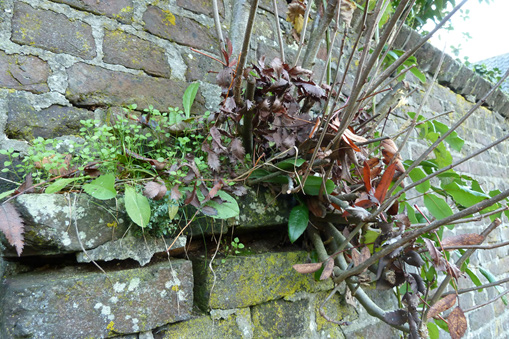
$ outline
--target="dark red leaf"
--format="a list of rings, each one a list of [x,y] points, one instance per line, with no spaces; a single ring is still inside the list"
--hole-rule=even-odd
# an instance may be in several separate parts
[[[376,197],[381,204],[385,198],[385,196],[394,176],[396,165],[393,163],[386,169],[375,191],[375,199]]]
[[[408,320],[408,312],[403,309],[399,309],[394,311],[389,312],[385,312],[383,316],[384,319],[388,324],[397,326],[405,324]]]
[[[160,200],[163,198],[167,191],[167,189],[164,183],[163,183],[152,181],[145,183],[145,189],[144,187],[143,195],[150,199],[156,200]]]
[[[363,179],[366,190],[366,192],[370,192],[371,190],[371,173],[370,168],[367,162],[368,161],[364,161],[363,172]]]

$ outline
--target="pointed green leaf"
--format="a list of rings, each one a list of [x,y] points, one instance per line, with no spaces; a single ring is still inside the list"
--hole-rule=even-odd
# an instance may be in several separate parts
[[[479,267],[479,271],[483,274],[490,283],[493,283],[497,281],[496,277],[489,271],[482,267]],[[505,305],[508,305],[508,300],[506,296],[505,295],[501,297],[501,298]],[[499,294],[503,292],[503,289],[498,285],[495,286],[495,287],[499,293]]]
[[[320,190],[320,186],[322,185],[323,179],[322,177],[308,176],[308,177],[304,185],[304,190],[305,194],[312,195],[318,195]],[[328,179],[327,179],[325,183],[325,189],[327,193],[328,194],[329,194],[334,190],[335,186],[332,180]],[[302,176],[300,176],[300,180],[303,180]]]
[[[107,173],[109,174],[102,175],[95,179],[91,182],[84,185],[83,186],[84,191],[93,197],[100,200],[107,200],[116,197],[117,192],[114,187],[115,181],[115,176],[111,173]]]
[[[425,74],[420,71],[417,67],[414,67],[410,69],[410,72],[419,79],[422,83],[426,83],[426,78]]]
[[[199,82],[194,82],[196,83],[191,83],[187,88],[183,96],[183,106],[186,117],[186,118],[190,118],[190,113],[191,107],[195,99],[199,86]]]
[[[203,206],[209,206],[217,210],[217,215],[211,215],[212,218],[219,219],[228,219],[239,215],[239,207],[237,202],[232,196],[225,192],[220,190],[216,193],[220,198],[227,201],[220,204],[212,200],[207,201]]]
[[[438,220],[440,220],[453,214],[453,212],[445,200],[433,194],[428,194],[423,196],[424,203],[429,212]]]
[[[143,228],[147,225],[150,219],[151,212],[149,202],[147,198],[141,194],[136,192],[135,188],[125,184],[125,206],[127,213],[133,222]]]
[[[425,325],[427,325],[429,337],[431,339],[439,339],[439,330],[437,325],[431,322],[429,322]]]
[[[305,160],[300,158],[294,159],[296,158],[291,158],[282,161],[276,164],[277,167],[283,170],[293,170],[295,166],[297,168],[301,166],[305,161]]]
[[[409,174],[409,175],[413,182],[419,181],[427,176],[421,168],[414,168]],[[428,191],[430,189],[431,185],[430,181],[428,180],[416,186],[415,189],[420,193],[424,193]]]
[[[481,286],[482,284],[482,283],[475,273],[467,267],[465,270],[465,271],[471,279],[473,283],[477,286]],[[478,290],[478,292],[482,292],[483,289],[482,288]]]
[[[170,202],[168,206],[168,213],[170,221],[174,219],[177,214],[179,209],[179,205]]]
[[[10,195],[15,192],[15,189],[14,189],[0,193],[0,201],[6,197]]]
[[[308,226],[309,218],[309,213],[308,209],[306,205],[298,205],[293,208],[290,213],[288,224],[288,230],[289,238],[292,243],[296,241],[304,232]]]
[[[443,185],[442,187],[446,192],[452,196],[456,203],[460,204],[465,207],[469,207],[490,197],[489,195],[472,190],[466,186],[458,185],[455,181],[447,185]]]
[[[49,194],[55,193],[60,191],[64,188],[69,184],[75,181],[83,179],[83,177],[80,177],[76,178],[62,178],[57,180],[50,185],[45,189],[44,193]]]

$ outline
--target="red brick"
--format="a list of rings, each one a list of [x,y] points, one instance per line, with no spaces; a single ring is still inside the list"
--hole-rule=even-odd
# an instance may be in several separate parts
[[[10,55],[6,54],[2,51],[0,51],[0,87],[10,88],[12,89],[28,91],[35,93],[44,93],[49,91],[49,88],[46,82],[50,73],[50,68],[46,62],[34,56],[27,56],[16,54]]]

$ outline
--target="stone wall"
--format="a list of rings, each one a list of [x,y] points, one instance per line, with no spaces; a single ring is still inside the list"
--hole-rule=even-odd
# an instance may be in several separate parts
[[[276,209],[273,198],[262,195],[240,205],[245,216],[229,223],[223,230],[216,222],[216,231],[230,232],[233,225],[244,243],[251,243],[252,255],[218,258],[209,266],[205,258],[174,252],[175,259],[166,257],[163,245],[149,241],[140,244],[122,237],[122,224],[115,232],[107,225],[112,223],[105,217],[89,228],[81,220],[90,218],[70,198],[51,205],[30,204],[30,195],[19,199],[15,203],[27,213],[27,254],[37,255],[16,259],[5,250],[6,260],[0,261],[2,274],[0,336],[7,338],[34,337],[89,338],[116,336],[127,338],[224,337],[286,337],[309,338],[397,337],[387,325],[373,319],[361,308],[354,308],[338,296],[327,304],[326,311],[332,317],[350,325],[338,326],[327,322],[318,314],[318,308],[332,287],[330,282],[317,283],[310,277],[296,274],[290,266],[306,261],[308,254],[298,247],[280,248],[278,240],[284,238],[288,206],[280,200]],[[183,92],[189,82],[200,81],[200,91],[193,110],[214,109],[218,103],[220,90],[214,83],[215,75],[208,71],[219,71],[223,66],[193,51],[191,47],[218,57],[211,1],[95,0],[2,0],[0,4],[0,148],[23,151],[34,137],[71,138],[79,131],[79,120],[103,116],[110,111],[134,103],[143,109],[150,104],[163,111],[169,106],[180,106]],[[453,111],[442,118],[446,122],[455,121],[486,93],[490,85],[447,55],[423,113],[427,116]],[[458,132],[468,142],[459,156],[467,154],[507,133],[509,99],[498,90]],[[487,189],[504,189],[509,187],[508,150],[505,143],[487,153],[462,165],[461,171],[476,176]],[[509,337],[509,313],[500,300],[480,310],[469,313],[469,338]],[[270,59],[278,54],[270,0],[262,0],[257,18],[251,56],[253,60],[265,54]],[[248,7],[245,1],[218,1],[224,31],[228,31],[236,52],[240,48]],[[479,252],[471,261],[472,268],[483,266],[502,278],[509,276],[509,250],[503,248]],[[406,122],[404,111],[415,111],[431,81],[423,85],[409,78],[413,92],[400,98],[400,106],[386,128],[395,131]],[[426,44],[416,55],[422,70],[434,73],[441,53]],[[278,1],[281,25],[284,30],[287,54],[291,57],[297,49],[285,20],[286,1]],[[483,303],[496,295],[492,288],[462,296],[463,306]],[[506,220],[487,241],[492,243],[509,239],[509,226]],[[420,39],[417,33],[406,30],[398,39],[397,45],[409,47]],[[109,243],[120,251],[113,261],[92,250]],[[94,256],[106,273],[101,272],[92,264],[76,263],[76,255],[86,261],[83,248]],[[415,137],[404,151],[406,156],[415,157],[424,147]],[[372,297],[391,309],[390,295],[378,295],[375,290]],[[462,228],[460,232],[478,231],[487,222],[481,221]],[[0,193],[13,186],[1,180]],[[36,230],[44,230],[46,242],[42,242]],[[143,253],[124,253],[145,246]],[[267,234],[259,239],[254,234]]]

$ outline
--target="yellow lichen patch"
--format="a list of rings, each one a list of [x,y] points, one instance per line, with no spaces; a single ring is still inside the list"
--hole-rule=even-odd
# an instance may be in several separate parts
[[[111,227],[116,228],[118,225],[116,221],[114,221],[110,223],[107,223],[107,227]]]
[[[166,15],[163,21],[167,26],[169,22],[172,25],[176,25],[175,18],[175,16],[171,12],[167,10],[163,10],[162,12]]]

